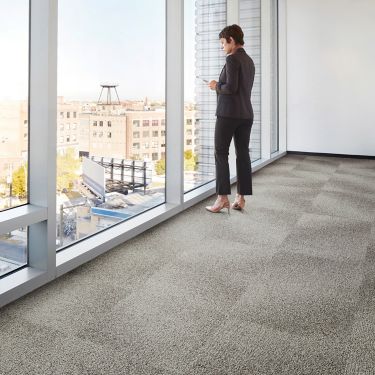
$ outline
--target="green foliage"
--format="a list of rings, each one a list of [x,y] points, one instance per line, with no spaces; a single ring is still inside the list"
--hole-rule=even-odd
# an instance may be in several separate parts
[[[79,168],[80,164],[79,158],[75,158],[75,153],[73,148],[67,148],[65,155],[57,155],[57,190],[67,189],[69,192],[74,186],[73,182],[77,177],[77,172]]]
[[[198,158],[197,155],[193,154],[192,150],[186,150],[184,153],[184,169],[187,171],[193,171],[197,170],[197,162]],[[166,167],[165,166],[165,159],[160,159],[162,160],[158,160],[155,164],[155,170],[157,175],[164,175]]]
[[[193,153],[192,150],[187,150],[185,151],[184,152],[184,156],[185,160],[187,159],[191,159],[193,157]]]
[[[165,159],[159,159],[155,164],[155,170],[157,175],[164,175],[165,173]]]
[[[197,169],[197,156],[193,154],[192,150],[186,150],[184,153],[184,170],[189,171],[193,171]]]
[[[12,195],[18,196],[20,198],[26,198],[27,194],[27,176],[26,169],[27,171],[27,166],[21,166],[21,167],[14,171],[12,175]]]

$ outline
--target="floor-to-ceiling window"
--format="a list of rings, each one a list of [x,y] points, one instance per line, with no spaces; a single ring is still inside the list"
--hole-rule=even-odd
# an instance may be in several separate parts
[[[255,75],[251,98],[254,114],[254,120],[251,133],[250,144],[250,153],[251,161],[253,162],[261,158],[261,127],[262,123],[261,114],[261,37],[261,0],[239,0],[239,8],[240,14],[239,21],[244,33],[244,47],[246,51],[253,60],[255,67]]]
[[[226,0],[188,0],[183,3],[185,4],[184,21],[185,73],[184,92],[185,102],[184,141],[185,191],[188,191],[205,183],[215,178],[214,143],[214,134],[216,102],[216,93],[208,88],[208,81],[218,79],[221,69],[225,62],[225,55],[221,49],[218,36],[220,32],[226,25]]]
[[[65,0],[59,2],[58,85],[57,130],[57,247],[63,247],[119,222],[126,220],[165,201],[165,158],[166,154],[165,91],[165,0],[144,0],[135,2],[111,0],[104,2],[93,2],[89,0]]]
[[[29,31],[29,0],[15,0],[0,3],[0,47],[1,51],[0,66],[0,212],[28,203],[28,142],[29,124],[28,107]],[[21,227],[5,232],[0,232],[0,277],[7,273],[12,271],[27,263],[27,227]]]
[[[225,61],[217,34],[229,23],[239,22],[245,33],[245,49],[256,63],[257,74],[252,97],[255,116],[250,148],[254,168],[260,168],[270,160],[271,150],[260,144],[267,139],[277,139],[269,133],[276,127],[261,123],[260,94],[262,85],[268,88],[266,81],[260,79],[265,69],[260,58],[260,18],[267,21],[268,11],[260,15],[259,1],[199,0],[145,0],[134,2],[112,0],[100,3],[88,0],[40,1],[15,0],[0,5],[0,44],[3,53],[0,65],[0,307],[170,217],[214,193],[214,170],[214,137],[216,94],[208,89],[206,80],[217,79]],[[180,43],[185,45],[185,93],[181,86],[182,71]],[[261,111],[269,109],[263,104],[276,99],[264,98]],[[181,38],[183,22],[185,26],[184,42]],[[285,135],[285,120],[279,133]],[[190,194],[183,194],[199,186]],[[286,139],[280,139],[281,148]],[[65,249],[56,253],[54,248]]]

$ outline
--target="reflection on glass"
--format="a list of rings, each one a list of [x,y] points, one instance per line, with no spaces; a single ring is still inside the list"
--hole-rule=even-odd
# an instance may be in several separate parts
[[[216,102],[216,94],[207,88],[207,81],[214,79],[218,79],[221,69],[225,62],[225,56],[221,50],[218,36],[220,32],[226,25],[226,0],[189,0],[184,2],[185,17],[184,24],[185,38],[184,42],[185,54],[185,89],[184,156],[184,188],[185,192],[195,188],[215,178],[214,137]]]
[[[254,114],[254,120],[251,132],[250,145],[250,153],[251,161],[253,162],[261,158],[261,0],[240,0],[240,26],[242,27],[244,34],[244,47],[249,55],[253,59],[255,66],[255,75],[251,98]]]
[[[145,0],[134,2],[123,2],[116,0],[94,3],[90,0],[66,0],[59,2],[58,91],[57,142],[57,214],[56,242],[58,249],[122,221],[126,220],[165,201],[165,53],[165,0]]]
[[[29,0],[16,0],[0,3],[0,48],[1,52],[0,67],[0,211],[27,203],[27,172],[28,150],[28,49],[29,32],[28,28],[29,14]]]
[[[28,235],[27,228],[21,228],[17,230],[14,230],[8,233],[0,235],[0,277],[5,275],[27,264],[27,243]]]

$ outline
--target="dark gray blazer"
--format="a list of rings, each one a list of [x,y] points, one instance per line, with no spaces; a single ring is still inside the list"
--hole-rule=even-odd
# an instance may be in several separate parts
[[[247,54],[243,48],[239,48],[235,53],[226,57],[226,63],[223,68],[219,78],[216,89],[218,97],[216,116],[223,117],[241,119],[253,119],[253,111],[251,101],[251,92],[253,85],[255,70],[254,62]]]

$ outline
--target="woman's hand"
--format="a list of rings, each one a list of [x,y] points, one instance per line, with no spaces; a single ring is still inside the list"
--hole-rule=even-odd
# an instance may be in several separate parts
[[[216,90],[217,85],[217,81],[213,80],[211,81],[210,81],[208,85],[211,90]]]

